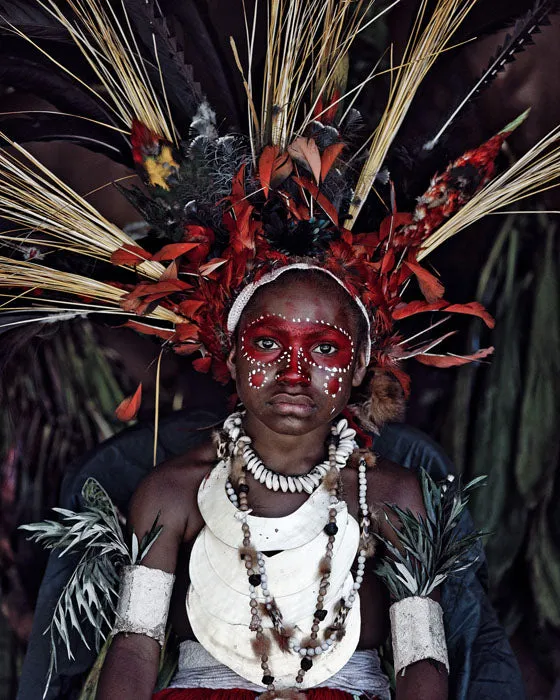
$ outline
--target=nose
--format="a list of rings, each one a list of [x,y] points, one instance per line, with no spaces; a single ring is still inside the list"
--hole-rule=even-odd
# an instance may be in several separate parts
[[[309,386],[311,379],[303,361],[303,355],[302,350],[294,347],[289,349],[287,356],[277,373],[276,377],[276,381],[291,386]]]

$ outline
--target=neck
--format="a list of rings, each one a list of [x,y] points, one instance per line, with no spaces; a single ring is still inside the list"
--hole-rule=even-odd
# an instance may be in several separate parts
[[[252,415],[247,414],[244,420],[245,432],[251,437],[253,447],[265,465],[276,472],[288,475],[304,474],[327,457],[327,439],[330,433],[331,425],[327,424],[305,435],[293,435],[279,434],[273,431]]]

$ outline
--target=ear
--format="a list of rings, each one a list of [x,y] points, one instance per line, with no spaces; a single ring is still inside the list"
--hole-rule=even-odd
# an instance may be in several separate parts
[[[235,381],[236,379],[236,361],[237,349],[235,341],[233,341],[232,346],[227,358],[226,363],[232,379]]]
[[[356,361],[353,372],[352,382],[352,386],[356,387],[360,385],[364,379],[367,371],[367,366],[366,361],[365,350],[361,350],[358,355]]]

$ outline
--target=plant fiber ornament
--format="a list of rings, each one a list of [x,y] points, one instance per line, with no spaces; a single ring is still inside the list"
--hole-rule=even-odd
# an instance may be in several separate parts
[[[390,616],[395,675],[410,665],[421,660],[432,659],[444,665],[449,673],[449,666],[443,619],[443,613],[440,604],[430,598],[416,596],[405,598],[395,603],[390,608]]]
[[[119,600],[116,613],[116,622],[113,629],[113,636],[121,632],[126,634],[130,633],[146,635],[154,639],[163,647],[167,619],[175,575],[158,569],[154,569],[141,565],[125,566],[123,573]]]

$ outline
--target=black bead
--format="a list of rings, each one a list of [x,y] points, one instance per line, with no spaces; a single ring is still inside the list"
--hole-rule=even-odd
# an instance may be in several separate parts
[[[337,534],[338,530],[338,528],[335,522],[329,522],[324,528],[324,532],[329,536],[333,536]]]
[[[301,659],[300,667],[305,671],[307,671],[312,668],[313,663],[312,659],[306,656]]]
[[[263,685],[271,685],[274,681],[274,677],[271,675],[267,674],[262,677],[262,681]]]
[[[251,574],[248,579],[251,586],[259,586],[261,583],[261,575],[259,574]]]
[[[322,621],[325,619],[327,614],[327,610],[323,609],[317,609],[314,614],[314,617],[320,621]]]
[[[242,493],[248,493],[249,491],[249,486],[246,484],[239,484],[238,489],[239,492]]]

